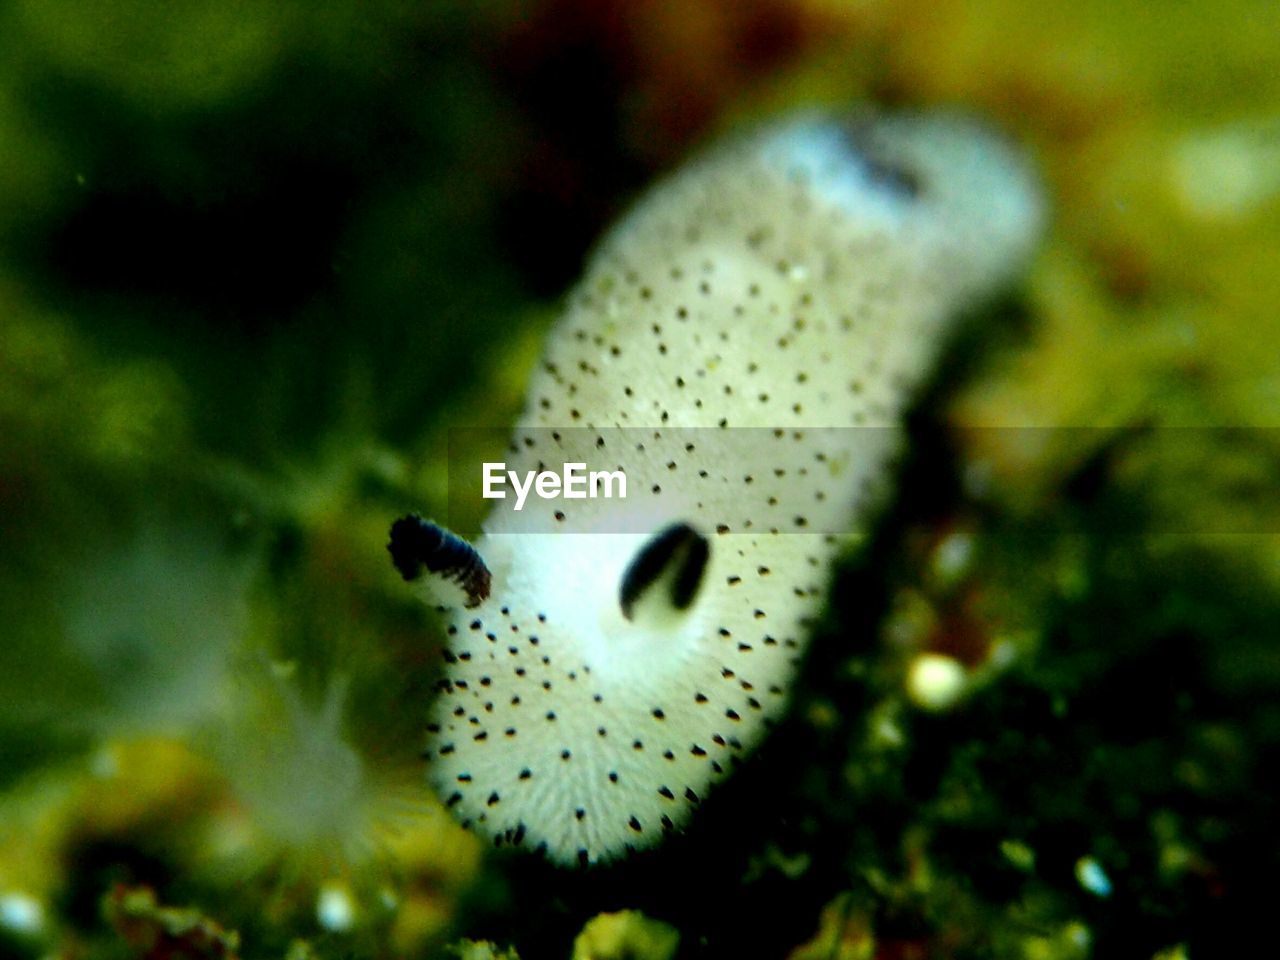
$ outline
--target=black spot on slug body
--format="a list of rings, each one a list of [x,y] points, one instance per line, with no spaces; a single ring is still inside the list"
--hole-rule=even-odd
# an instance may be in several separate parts
[[[633,608],[639,597],[669,571],[674,574],[670,587],[670,602],[676,610],[685,610],[691,605],[701,584],[709,558],[709,542],[689,524],[679,522],[665,528],[650,539],[627,567],[621,582],[619,599],[623,615],[631,620]]]
[[[408,515],[395,521],[390,528],[390,540],[387,547],[395,567],[406,582],[414,581],[421,575],[422,569],[458,583],[467,594],[467,607],[476,607],[490,595],[491,574],[480,555],[470,543],[448,530],[416,515]],[[478,630],[479,620],[471,627]]]

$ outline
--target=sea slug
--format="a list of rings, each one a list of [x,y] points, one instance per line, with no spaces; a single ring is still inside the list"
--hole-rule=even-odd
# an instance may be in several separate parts
[[[905,406],[930,372],[956,318],[1007,283],[1026,262],[1041,230],[1043,208],[1035,179],[1017,151],[981,124],[957,116],[810,112],[784,119],[713,148],[654,188],[603,240],[548,340],[507,460],[521,474],[579,460],[624,470],[632,491],[626,499],[540,500],[493,510],[473,551],[423,520],[402,521],[391,548],[405,576],[443,566],[441,577],[419,577],[447,623],[446,666],[428,728],[429,779],[455,814],[498,844],[539,849],[555,862],[586,865],[648,846],[683,826],[708,793],[755,746],[784,709],[791,678],[826,592],[841,533],[863,529],[887,480]]]

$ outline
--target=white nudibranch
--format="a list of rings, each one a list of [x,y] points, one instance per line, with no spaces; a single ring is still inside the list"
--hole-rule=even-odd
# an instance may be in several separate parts
[[[509,467],[523,471],[567,461],[593,461],[604,448],[635,491],[627,499],[529,500],[521,514],[496,509],[472,552],[432,525],[404,523],[391,549],[407,578],[424,568],[443,576],[422,578],[448,622],[446,666],[428,729],[429,779],[458,817],[496,842],[541,850],[555,862],[588,864],[648,846],[683,826],[711,789],[755,746],[780,714],[811,623],[821,609],[842,532],[864,527],[890,468],[905,405],[931,368],[956,316],[1006,283],[1029,258],[1044,212],[1035,180],[1017,153],[990,131],[961,117],[804,113],[713,149],[657,186],[605,237],[548,341],[511,448]],[[758,444],[723,443],[735,428],[760,428]]]

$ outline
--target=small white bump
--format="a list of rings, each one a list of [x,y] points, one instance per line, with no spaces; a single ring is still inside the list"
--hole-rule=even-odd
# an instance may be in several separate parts
[[[964,666],[952,657],[935,653],[922,653],[913,658],[908,667],[906,679],[906,690],[912,702],[921,709],[939,712],[947,710],[956,704],[965,691],[967,683],[967,673]]]
[[[316,909],[317,922],[326,929],[333,932],[344,932],[354,928],[356,917],[356,904],[350,888],[341,881],[331,880],[322,884],[317,896]]]
[[[46,925],[46,911],[41,901],[31,894],[19,891],[8,891],[0,894],[0,927],[24,936],[36,936],[44,932]]]
[[[1101,898],[1107,898],[1112,893],[1112,884],[1110,879],[1100,863],[1094,857],[1083,857],[1077,860],[1074,871],[1077,881],[1083,889]]]

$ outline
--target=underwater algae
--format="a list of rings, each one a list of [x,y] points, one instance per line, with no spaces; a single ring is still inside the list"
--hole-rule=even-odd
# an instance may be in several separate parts
[[[1276,872],[1277,713],[1276,346],[1280,201],[1273,174],[1280,87],[1274,4],[973,2],[541,3],[199,4],[186,13],[138,0],[86,13],[61,0],[22,0],[0,9],[0,856],[0,954],[42,956],[397,956],[1194,957],[1231,955],[1268,941],[1266,877]],[[387,521],[414,508],[474,535],[484,504],[454,513],[442,458],[454,425],[514,423],[544,339],[590,243],[657,176],[716,134],[804,107],[866,102],[987,117],[1033,156],[1051,201],[1047,241],[1007,300],[968,323],[910,414],[895,494],[871,535],[840,563],[779,725],[676,836],[619,864],[573,872],[487,849],[434,800],[418,758],[445,636],[386,563]]]

